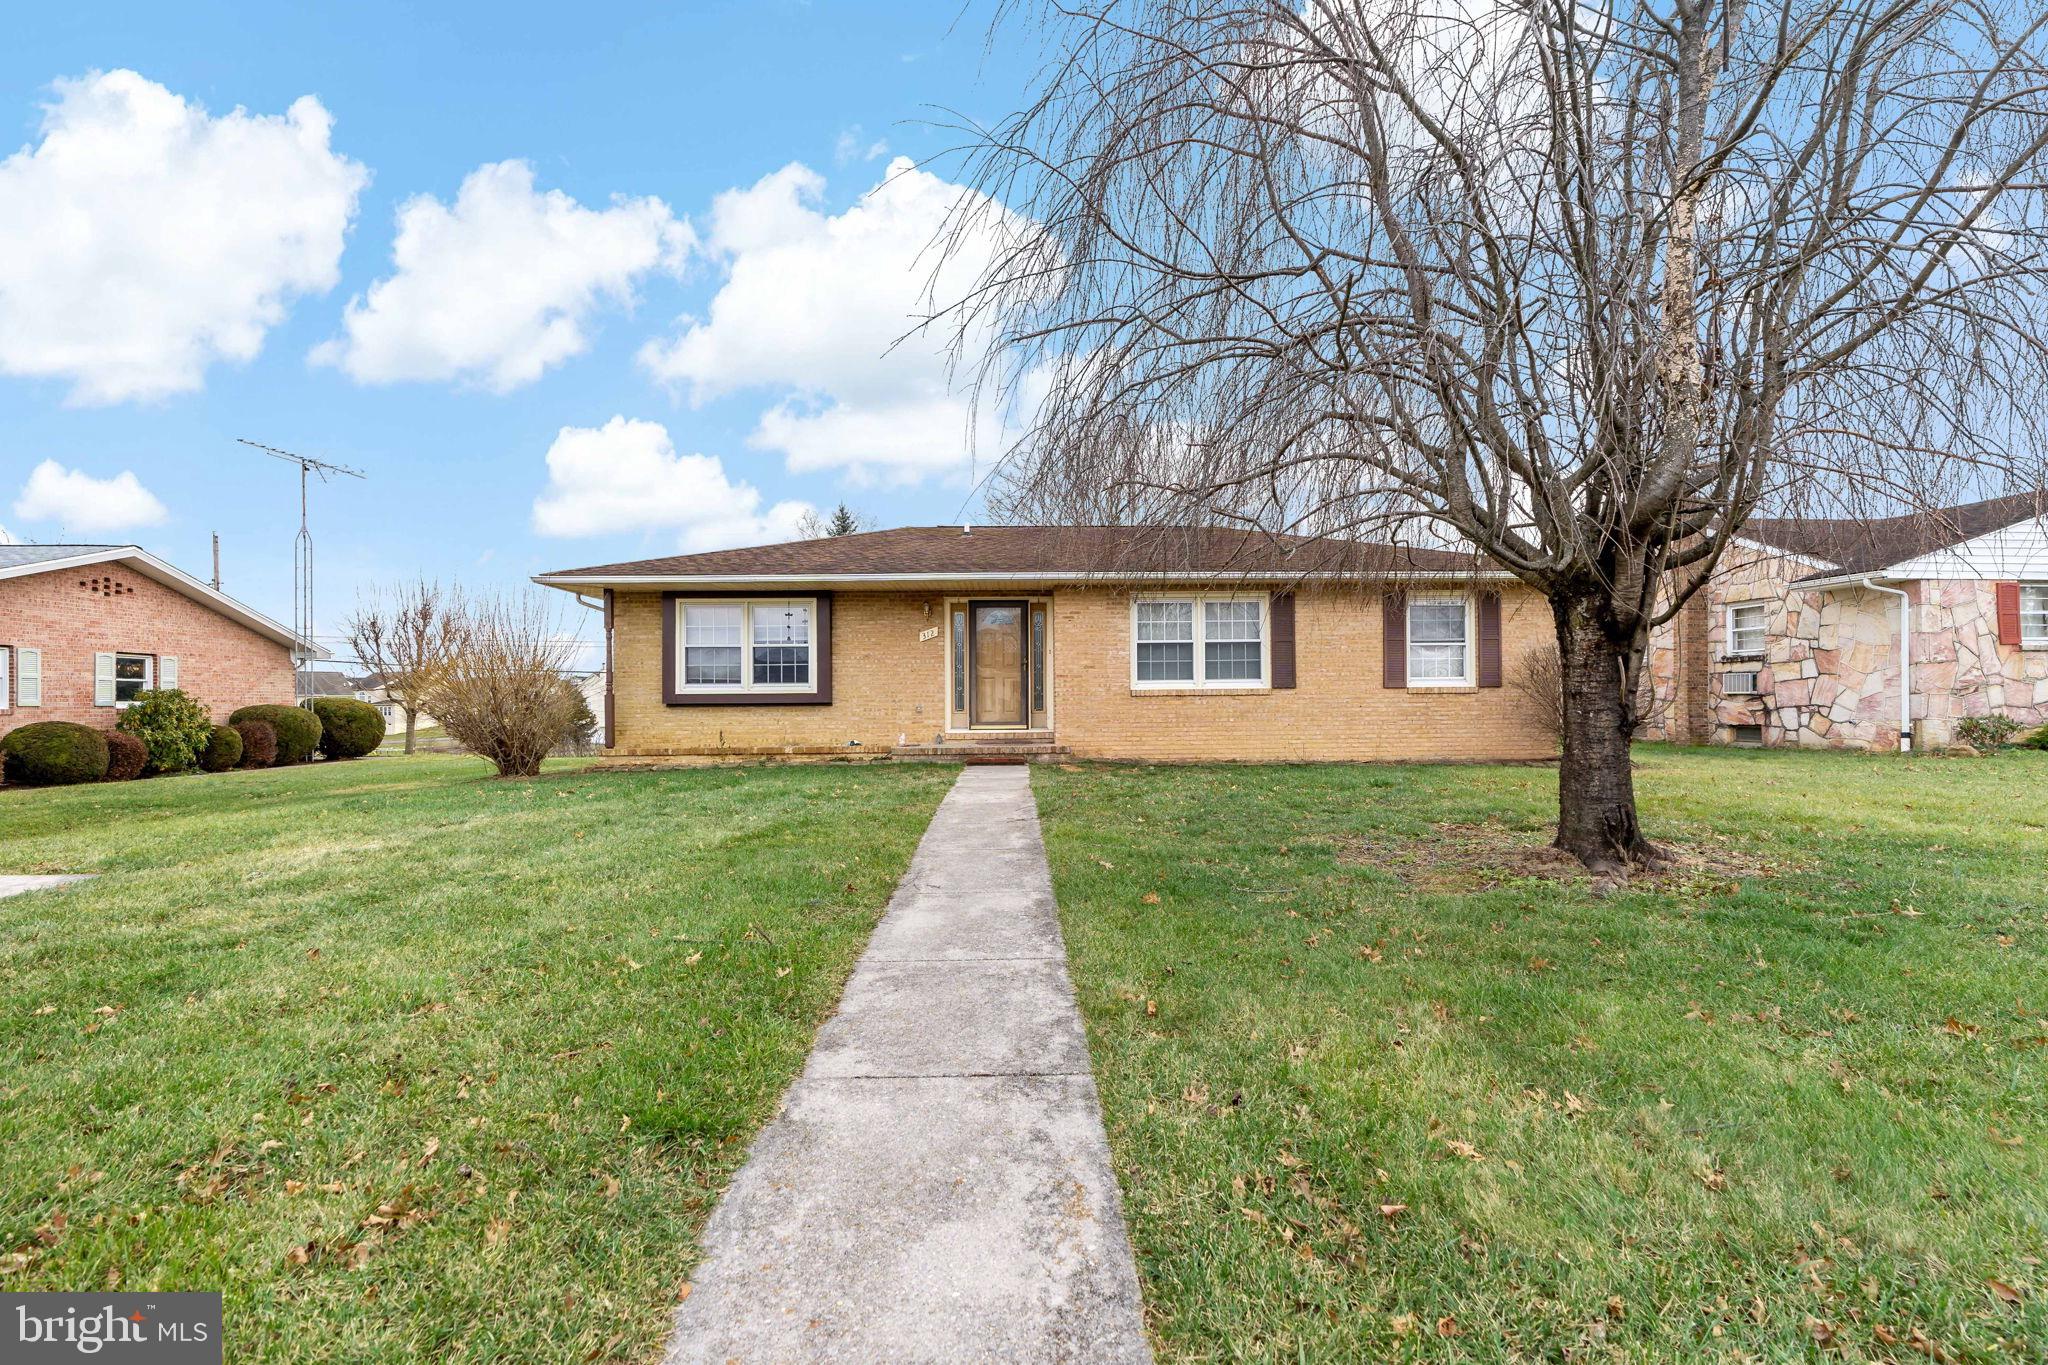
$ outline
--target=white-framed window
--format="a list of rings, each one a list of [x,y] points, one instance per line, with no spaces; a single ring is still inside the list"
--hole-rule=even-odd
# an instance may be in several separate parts
[[[2019,592],[2021,644],[2024,648],[2048,648],[2048,584],[2022,584]]]
[[[1726,623],[1725,658],[1760,658],[1765,655],[1769,605],[1765,602],[1734,603],[1727,606]]]
[[[13,655],[12,647],[0,646],[0,711],[11,710],[13,703],[12,667]]]
[[[677,680],[682,692],[808,692],[816,690],[815,643],[816,600],[808,598],[745,600],[680,600],[676,602]]]
[[[1410,687],[1451,686],[1473,686],[1473,599],[1464,595],[1413,596],[1407,602],[1407,680]]]
[[[94,705],[126,708],[140,693],[155,687],[156,663],[155,656],[140,653],[100,652],[94,655]]]
[[[1265,594],[1223,594],[1150,595],[1134,599],[1132,611],[1132,684],[1140,688],[1256,688],[1266,686],[1269,675],[1267,605]]]

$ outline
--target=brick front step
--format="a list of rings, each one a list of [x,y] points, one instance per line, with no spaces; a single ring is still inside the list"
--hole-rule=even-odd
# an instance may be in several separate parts
[[[1049,735],[1044,738],[1007,738],[979,737],[934,743],[901,745],[891,748],[891,757],[899,760],[959,762],[968,764],[991,763],[1013,764],[1064,759],[1070,755],[1070,748],[1056,743]]]

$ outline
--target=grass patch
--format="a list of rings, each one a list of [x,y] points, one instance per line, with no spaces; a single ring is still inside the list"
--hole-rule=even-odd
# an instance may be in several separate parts
[[[644,1360],[657,1351],[705,1214],[802,1060],[953,774],[937,768],[782,767],[602,774],[555,762],[539,781],[494,782],[476,759],[415,757],[0,795],[0,872],[100,872],[96,883],[0,901],[0,1289],[224,1289],[231,1360]]]
[[[1035,777],[1059,901],[1157,1344],[1166,1359],[1776,1360],[1814,1357],[1987,1361],[2048,1358],[2048,756],[2012,753],[1975,761],[1646,748],[1637,755],[1646,826],[1686,855],[1673,872],[1607,899],[1540,851],[1554,813],[1554,774],[1522,767],[1041,768]]]

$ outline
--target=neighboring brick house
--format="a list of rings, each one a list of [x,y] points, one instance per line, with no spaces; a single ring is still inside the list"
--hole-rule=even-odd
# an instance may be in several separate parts
[[[318,649],[300,644],[284,627],[133,545],[54,545],[0,544],[0,733],[34,721],[64,720],[111,729],[130,698],[144,689],[178,687],[200,700],[219,722],[241,705],[293,702],[295,657],[325,657]]]
[[[1918,516],[1883,519],[1752,519],[1714,579],[1653,637],[1648,671],[1654,696],[1649,737],[1689,742],[1889,749],[1946,746],[1962,716],[2003,714],[2032,727],[2048,720],[2048,499],[2029,494],[1982,501]]]
[[[606,612],[606,752],[629,758],[960,754],[1021,758],[1059,755],[1166,760],[1457,760],[1550,758],[1556,743],[1520,696],[1500,683],[1519,655],[1554,639],[1548,605],[1507,574],[1461,555],[1204,529],[913,526],[909,528],[540,574],[536,582],[601,599]]]

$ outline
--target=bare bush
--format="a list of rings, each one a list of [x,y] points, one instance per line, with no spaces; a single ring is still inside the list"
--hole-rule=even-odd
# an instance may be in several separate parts
[[[1564,741],[1566,724],[1565,677],[1561,655],[1554,644],[1544,644],[1525,651],[1505,677],[1506,685],[1521,698],[1527,713],[1561,745]],[[1632,738],[1656,727],[1663,714],[1667,702],[1657,696],[1654,687],[1646,675],[1636,700]]]
[[[1565,730],[1564,676],[1561,657],[1555,645],[1548,644],[1525,651],[1507,675],[1506,683],[1523,701],[1529,714],[1536,719],[1551,736],[1562,742]]]
[[[451,593],[451,648],[424,702],[449,735],[469,750],[493,762],[501,777],[536,776],[544,758],[575,730],[581,695],[562,675],[571,644],[560,633],[553,604],[532,589],[507,595],[473,598]]]

